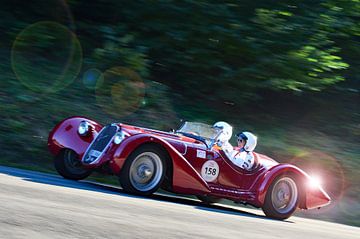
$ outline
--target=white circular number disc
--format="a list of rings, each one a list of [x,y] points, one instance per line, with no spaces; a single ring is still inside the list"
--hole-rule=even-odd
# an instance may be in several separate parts
[[[218,178],[219,172],[219,167],[217,163],[213,160],[207,160],[203,165],[201,171],[201,175],[203,179],[207,182],[211,182],[215,180],[216,180],[217,176]]]

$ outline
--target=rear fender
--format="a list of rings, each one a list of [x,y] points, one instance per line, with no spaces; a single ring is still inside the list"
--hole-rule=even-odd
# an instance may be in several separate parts
[[[158,137],[148,134],[139,134],[126,138],[118,147],[114,153],[113,161],[111,164],[112,169],[115,174],[119,174],[125,162],[128,157],[134,150],[142,145],[149,143],[153,143],[157,144],[167,151],[168,154],[172,161],[172,166],[173,170],[172,175],[172,187],[174,191],[179,193],[194,194],[201,194],[210,192],[208,185],[186,159],[170,144],[164,140]]]
[[[279,164],[275,166],[271,168],[270,168],[268,172],[263,175],[262,179],[261,177],[254,188],[258,188],[256,193],[258,202],[261,205],[263,205],[265,201],[266,194],[270,186],[277,177],[283,174],[290,174],[296,177],[296,182],[300,190],[300,207],[303,203],[303,190],[302,190],[304,183],[306,180],[306,173],[300,169],[292,165],[288,164]]]
[[[293,165],[287,164],[278,164],[272,168],[261,178],[258,181],[255,185],[254,188],[256,192],[256,196],[257,202],[255,202],[256,205],[261,206],[264,204],[267,191],[274,180],[279,176],[283,174],[289,174],[294,176],[297,184],[299,188],[300,197],[299,208],[304,209],[309,209],[317,207],[324,206],[330,203],[330,198],[323,189],[319,186],[315,186],[315,187],[311,185],[311,177],[306,173],[304,171]]]
[[[84,117],[75,116],[66,119],[57,124],[52,130],[49,135],[48,140],[48,147],[50,151],[53,155],[58,155],[62,149],[70,149],[76,152],[79,156],[81,158],[89,145],[96,136],[103,126],[94,121]],[[86,136],[80,136],[77,131],[80,122],[85,120],[88,122],[92,128],[90,133]]]

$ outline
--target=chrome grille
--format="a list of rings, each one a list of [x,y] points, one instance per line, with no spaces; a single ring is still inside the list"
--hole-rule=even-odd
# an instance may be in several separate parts
[[[102,155],[108,147],[110,144],[116,132],[118,131],[119,127],[116,125],[106,125],[100,132],[90,145],[87,150],[83,157],[83,163],[90,164],[96,162]]]

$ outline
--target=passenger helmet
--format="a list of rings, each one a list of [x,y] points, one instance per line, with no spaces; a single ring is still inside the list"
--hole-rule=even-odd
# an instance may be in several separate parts
[[[244,140],[245,140],[244,150],[248,152],[253,151],[255,148],[257,144],[257,137],[253,134],[249,132],[242,132],[237,134],[238,139],[240,138]]]

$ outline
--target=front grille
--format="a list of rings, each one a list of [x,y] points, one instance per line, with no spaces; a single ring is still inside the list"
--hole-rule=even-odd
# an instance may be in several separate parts
[[[113,137],[118,130],[118,126],[114,125],[106,125],[100,132],[90,145],[85,153],[83,158],[83,162],[89,164],[94,162],[100,158],[103,153],[107,148],[110,144]]]

